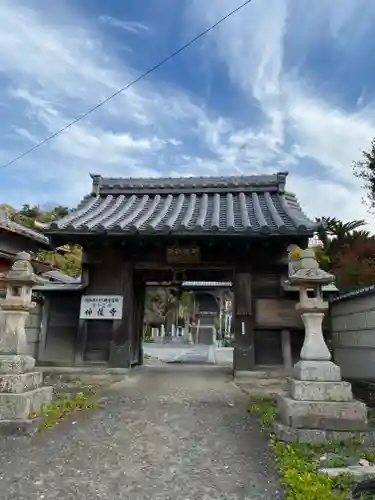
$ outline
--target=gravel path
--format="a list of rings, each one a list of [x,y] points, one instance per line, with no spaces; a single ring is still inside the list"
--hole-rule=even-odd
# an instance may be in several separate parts
[[[136,369],[127,379],[114,385],[107,394],[104,407],[71,416],[53,429],[30,439],[22,438],[0,441],[0,499],[15,500],[44,499],[73,500],[118,500],[122,499],[143,500],[232,500],[276,500],[282,498],[267,447],[266,441],[253,417],[246,413],[247,398],[230,380],[227,374],[215,367],[166,365]]]

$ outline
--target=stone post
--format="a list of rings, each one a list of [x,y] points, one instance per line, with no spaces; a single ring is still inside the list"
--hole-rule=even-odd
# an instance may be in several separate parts
[[[279,439],[287,441],[312,442],[323,442],[327,440],[341,440],[352,439],[353,433],[366,430],[367,426],[367,410],[366,405],[353,399],[351,384],[341,380],[340,368],[332,362],[330,352],[323,337],[322,324],[324,316],[328,308],[328,303],[323,301],[321,286],[334,281],[334,276],[320,269],[315,257],[314,249],[309,249],[300,251],[300,260],[289,267],[289,280],[291,284],[299,286],[299,301],[296,305],[296,309],[300,312],[305,328],[305,337],[299,361],[294,367],[292,377],[288,379],[288,393],[278,398],[278,420],[275,424],[275,432]],[[308,293],[310,289],[314,289],[314,297],[309,297]]]
[[[192,334],[190,330],[190,326],[189,321],[187,321],[185,322],[183,340],[184,344],[193,344]]]
[[[25,324],[30,311],[36,305],[32,300],[32,286],[40,280],[33,272],[30,255],[24,251],[16,255],[16,259],[9,272],[1,275],[1,280],[6,283],[6,297],[0,300],[0,305],[3,322],[0,331],[0,432],[6,433],[13,432],[29,432],[32,428],[31,415],[40,411],[42,404],[50,402],[52,398],[52,387],[42,387],[43,376],[41,372],[33,371],[35,366],[35,359],[28,354]]]
[[[292,360],[292,353],[290,336],[290,332],[291,331],[283,329],[281,333],[282,347],[282,352],[284,367],[288,374],[291,372],[293,363]]]

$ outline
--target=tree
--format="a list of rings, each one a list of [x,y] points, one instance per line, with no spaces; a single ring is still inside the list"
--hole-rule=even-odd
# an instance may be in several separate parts
[[[13,216],[14,220],[27,227],[31,228],[35,228],[35,221],[46,223],[59,219],[63,217],[68,213],[69,209],[66,207],[60,205],[55,207],[49,211],[44,211],[38,206],[31,206],[25,203],[19,211],[14,211]]]
[[[47,223],[64,217],[70,211],[67,207],[59,205],[47,211],[43,210],[37,205],[31,206],[25,203],[19,211],[8,205],[2,204],[0,207],[6,210],[12,220],[28,228],[35,229],[35,222]],[[52,251],[39,251],[36,258],[42,262],[57,268],[69,276],[77,277],[81,274],[82,248],[78,245],[67,245],[65,253],[61,253]]]
[[[168,332],[170,331],[172,323],[177,324],[182,321],[188,320],[192,317],[194,310],[194,294],[191,292],[182,291],[180,287],[149,287],[146,291],[145,316],[146,332],[149,330],[149,325],[154,324],[165,324]]]
[[[375,208],[375,137],[371,143],[370,151],[362,150],[363,160],[355,161],[353,164],[353,168],[355,176],[363,180],[366,191],[367,202],[368,201],[371,208]]]
[[[332,266],[337,258],[343,251],[346,248],[354,241],[360,238],[369,238],[370,236],[369,232],[361,229],[365,224],[365,220],[356,220],[345,222],[335,218],[326,218],[324,217],[316,220],[322,223],[322,225],[318,232],[318,235],[323,244],[323,252],[327,257],[327,259],[319,259],[325,269],[330,262]]]
[[[375,243],[374,238],[365,239],[359,238],[352,241],[337,258],[333,270],[336,276],[340,291],[349,291],[353,289],[374,284],[375,282]]]
[[[79,277],[81,273],[82,259],[82,248],[78,245],[70,245],[64,253],[62,254],[52,251],[40,251],[37,255],[38,260],[58,269],[62,272],[70,276],[75,277]]]
[[[321,218],[323,228],[319,232],[319,237],[323,244],[321,251],[327,258],[325,262],[321,260],[323,269],[333,273],[336,277],[336,282],[340,291],[346,291],[360,287],[369,285],[375,283],[375,238],[368,231],[361,229],[365,224],[365,220],[356,220],[344,222],[335,218]]]

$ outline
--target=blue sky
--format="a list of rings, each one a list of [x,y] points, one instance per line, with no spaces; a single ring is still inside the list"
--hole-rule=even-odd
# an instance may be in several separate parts
[[[0,202],[16,205],[58,203],[74,206],[91,187],[89,173],[120,176],[231,175],[289,171],[288,188],[296,192],[306,212],[311,216],[334,216],[347,220],[368,217],[359,181],[353,177],[351,165],[369,145],[375,134],[374,38],[370,31],[375,22],[375,2],[366,0],[254,0],[251,4],[185,52],[57,138],[8,168],[0,171]],[[38,0],[0,0],[0,164],[5,163],[93,106],[234,8],[233,0],[138,0],[131,1],[63,0],[48,3]]]

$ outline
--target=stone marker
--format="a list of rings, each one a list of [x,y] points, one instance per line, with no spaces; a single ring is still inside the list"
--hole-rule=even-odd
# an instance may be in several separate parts
[[[35,359],[28,354],[25,324],[30,311],[36,305],[32,300],[32,286],[40,280],[33,272],[30,255],[25,252],[18,253],[15,261],[9,272],[0,275],[0,279],[6,283],[6,297],[0,300],[0,306],[3,319],[0,329],[0,433],[29,432],[33,429],[31,414],[39,412],[43,404],[52,401],[52,387],[42,387],[43,376],[41,372],[33,371],[35,366]]]
[[[334,281],[334,276],[320,269],[315,257],[314,249],[301,250],[301,256],[299,261],[290,267],[289,281],[293,285],[299,285],[299,301],[296,305],[296,309],[300,312],[305,328],[305,339],[300,355],[301,359],[294,367],[292,377],[288,379],[288,393],[278,397],[278,420],[275,424],[274,430],[279,439],[287,441],[312,442],[331,440],[344,440],[353,438],[353,432],[363,431],[367,430],[367,409],[364,403],[354,400],[350,384],[341,380],[340,368],[332,362],[330,352],[323,337],[322,326],[324,315],[328,308],[328,303],[323,300],[321,286]],[[307,291],[314,288],[315,297],[309,297]]]

